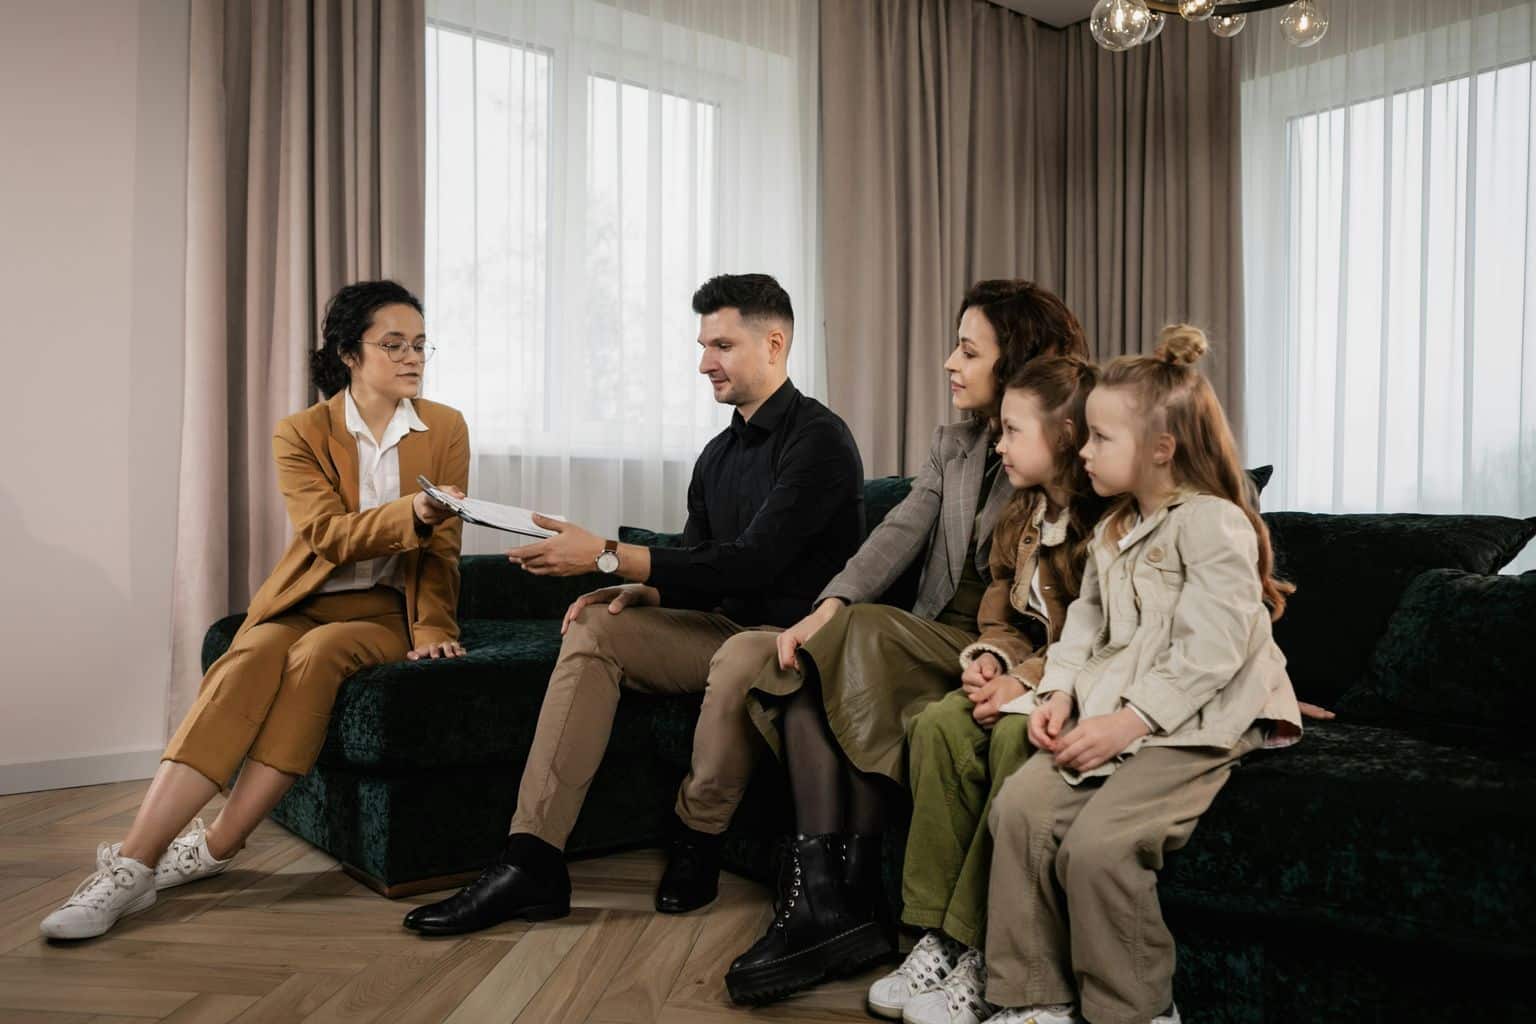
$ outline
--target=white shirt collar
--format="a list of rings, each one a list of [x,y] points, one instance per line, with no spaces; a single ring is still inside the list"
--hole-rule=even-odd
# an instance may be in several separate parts
[[[1038,532],[1040,546],[1057,546],[1065,541],[1070,517],[1067,509],[1060,509],[1055,520],[1046,521],[1047,500],[1043,494],[1038,497],[1031,516],[1031,524]]]
[[[401,399],[380,441],[380,448],[388,448],[409,431],[425,431],[429,429],[416,412],[410,399]],[[344,402],[346,427],[353,435],[372,441],[372,435],[362,417],[349,388],[346,388]]]

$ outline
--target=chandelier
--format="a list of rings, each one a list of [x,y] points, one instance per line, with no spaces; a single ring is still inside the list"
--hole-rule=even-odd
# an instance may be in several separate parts
[[[1178,15],[1190,22],[1207,22],[1214,35],[1230,39],[1244,29],[1249,13],[1285,8],[1279,19],[1281,32],[1294,46],[1307,47],[1319,41],[1328,29],[1328,18],[1319,9],[1319,0],[1098,0],[1090,16],[1089,25],[1092,36],[1104,49],[1120,53],[1159,36],[1169,15]]]

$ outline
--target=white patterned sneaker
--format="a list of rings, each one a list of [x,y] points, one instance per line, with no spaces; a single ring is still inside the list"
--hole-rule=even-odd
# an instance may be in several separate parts
[[[897,970],[873,983],[868,991],[867,1002],[871,1013],[891,1019],[901,1019],[904,1007],[917,994],[935,989],[954,968],[966,950],[965,946],[935,930],[929,930],[919,939]]]
[[[233,860],[233,855],[221,861],[213,858],[207,844],[204,819],[196,818],[186,833],[173,840],[156,864],[155,881],[157,890],[163,890],[222,873]],[[122,844],[118,843],[110,847],[113,857],[117,856]]]
[[[985,1001],[986,973],[984,958],[980,952],[972,949],[965,952],[954,968],[936,989],[916,995],[905,1006],[902,1019],[905,1024],[980,1024],[993,1016],[997,1008]]]
[[[1083,1019],[1077,1014],[1074,1006],[1063,1004],[1056,1005],[1001,1009],[989,1019],[988,1024],[1083,1024]]]
[[[1153,1019],[1152,1024],[1181,1024],[1181,1018],[1178,1010],[1176,1004],[1170,1006],[1169,1010],[1165,1013],[1158,1016]]]
[[[154,905],[156,898],[153,870],[138,861],[117,856],[111,846],[103,842],[97,849],[97,871],[86,878],[63,905],[42,920],[39,931],[46,937],[52,939],[81,939],[95,937],[108,931],[120,917],[140,912]]]

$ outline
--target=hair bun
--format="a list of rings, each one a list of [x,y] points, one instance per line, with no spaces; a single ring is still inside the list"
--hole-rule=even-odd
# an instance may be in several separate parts
[[[1173,365],[1188,366],[1196,363],[1208,353],[1210,345],[1205,332],[1192,324],[1173,324],[1163,328],[1159,335],[1158,344],[1154,354],[1156,358]]]

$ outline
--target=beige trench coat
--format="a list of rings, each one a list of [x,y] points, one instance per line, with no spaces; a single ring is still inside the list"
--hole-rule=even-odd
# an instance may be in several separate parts
[[[1257,571],[1257,538],[1245,513],[1231,501],[1185,490],[1131,532],[1120,547],[1104,539],[1108,519],[1097,529],[1079,597],[1070,605],[1061,638],[1052,645],[1037,697],[1063,690],[1074,697],[1077,718],[1110,714],[1131,702],[1156,724],[1155,731],[1086,776],[1108,776],[1121,760],[1145,746],[1232,748],[1255,722],[1267,727],[1273,744],[1293,742],[1301,734],[1300,710],[1285,667],[1285,658],[1274,641]],[[1062,770],[1069,783],[1081,780],[1077,773]]]

